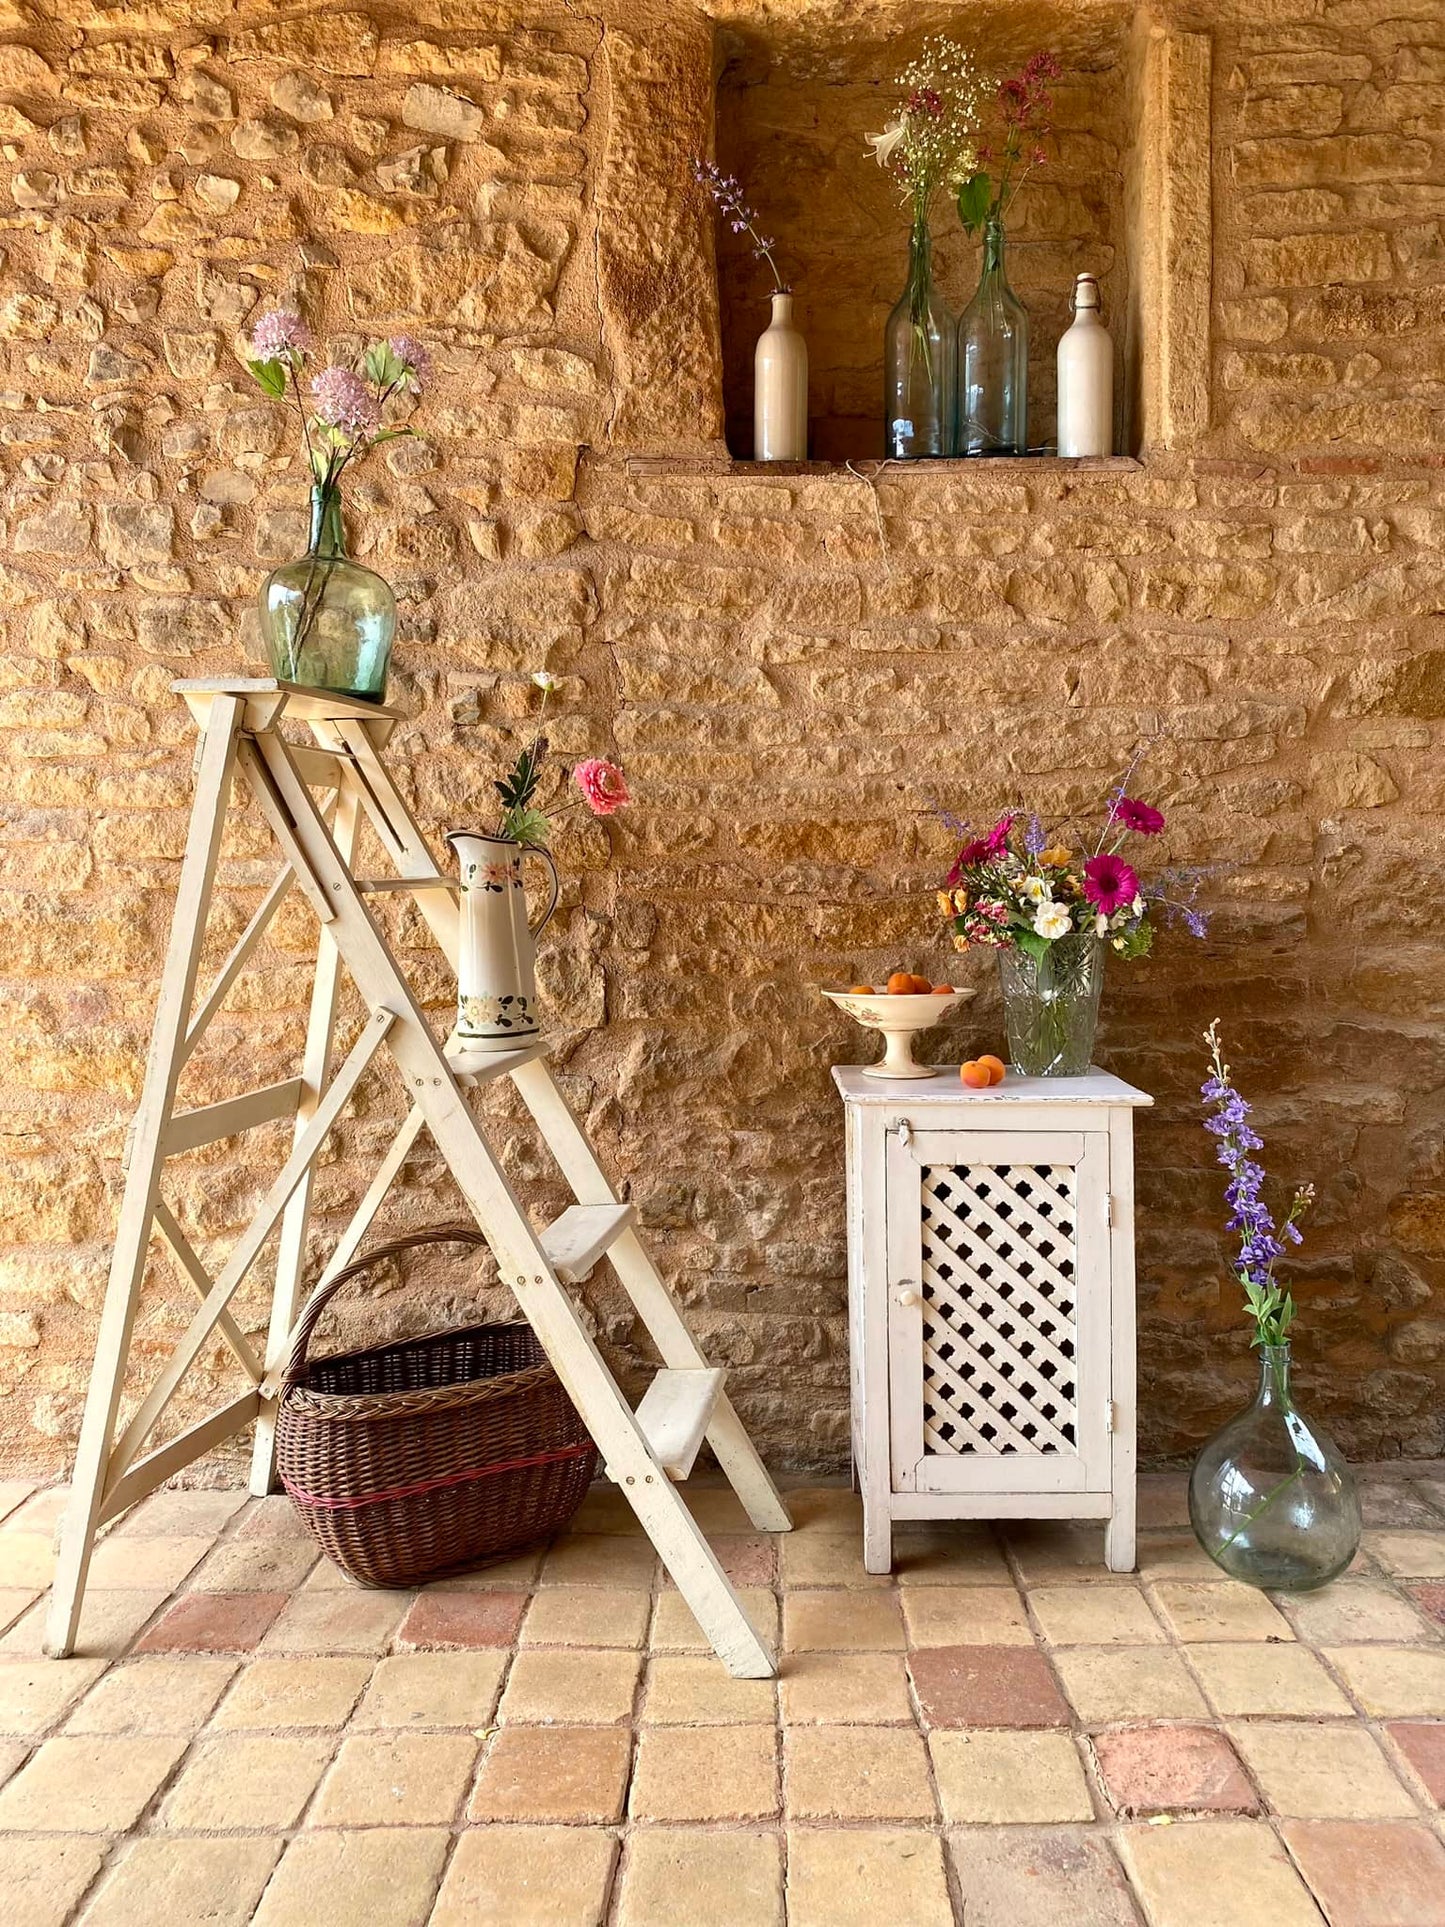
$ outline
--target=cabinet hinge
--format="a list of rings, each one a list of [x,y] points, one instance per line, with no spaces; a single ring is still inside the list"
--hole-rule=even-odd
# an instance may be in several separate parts
[[[1108,1198],[1107,1215],[1107,1222],[1110,1229],[1117,1229],[1120,1221],[1118,1199],[1111,1193]]]
[[[1105,1399],[1105,1407],[1106,1429],[1111,1434],[1118,1430],[1118,1405],[1113,1399]]]
[[[887,1128],[897,1135],[901,1147],[905,1149],[911,1149],[912,1141],[912,1127],[908,1120],[900,1118],[891,1121]]]

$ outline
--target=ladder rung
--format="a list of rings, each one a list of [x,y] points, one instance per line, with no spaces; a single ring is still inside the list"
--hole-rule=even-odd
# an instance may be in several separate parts
[[[447,1059],[454,1073],[459,1077],[486,1082],[514,1071],[546,1054],[548,1045],[545,1039],[539,1039],[527,1046],[503,1051],[487,1051],[459,1044],[448,1050]]]
[[[167,1157],[239,1134],[256,1126],[295,1115],[304,1087],[301,1078],[293,1078],[270,1086],[194,1109],[173,1114],[165,1130],[163,1144]]]
[[[407,878],[403,877],[359,878],[354,879],[357,890],[367,894],[398,893],[419,893],[424,891],[440,889],[455,893],[460,888],[456,881],[439,874],[432,877]]]
[[[685,1479],[690,1473],[712,1417],[725,1377],[722,1367],[659,1369],[639,1404],[635,1416],[658,1463],[673,1480]]]
[[[555,1222],[542,1231],[539,1239],[553,1273],[562,1283],[575,1284],[586,1279],[607,1250],[632,1224],[635,1218],[635,1207],[629,1204],[586,1205],[574,1204],[563,1211]]]

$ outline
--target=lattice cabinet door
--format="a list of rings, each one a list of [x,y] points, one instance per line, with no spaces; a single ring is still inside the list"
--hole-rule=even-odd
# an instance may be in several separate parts
[[[1104,1492],[1110,1488],[1112,1431],[1109,1131],[924,1130],[896,1130],[887,1136],[885,1195],[888,1299],[889,1446],[892,1490],[898,1494]]]

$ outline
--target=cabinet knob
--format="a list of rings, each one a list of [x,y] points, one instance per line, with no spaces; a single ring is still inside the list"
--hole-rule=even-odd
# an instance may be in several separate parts
[[[911,1284],[906,1284],[899,1287],[896,1292],[896,1301],[900,1306],[909,1308],[921,1306],[923,1302],[923,1297],[921,1291]]]

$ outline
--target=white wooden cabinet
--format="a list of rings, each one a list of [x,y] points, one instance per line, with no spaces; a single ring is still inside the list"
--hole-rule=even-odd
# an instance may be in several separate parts
[[[1014,1074],[989,1091],[969,1091],[950,1067],[931,1082],[893,1082],[840,1066],[833,1071],[846,1111],[852,1431],[854,1462],[864,1507],[865,1565],[871,1573],[891,1570],[894,1519],[1103,1518],[1109,1569],[1132,1571],[1135,1558],[1135,1341],[1132,1119],[1152,1098],[1098,1069],[1078,1078],[1029,1079]]]

